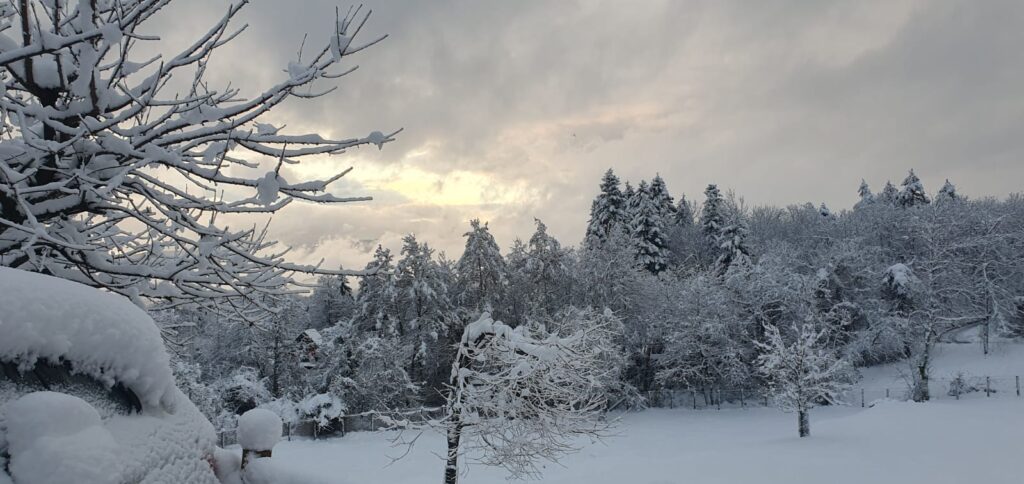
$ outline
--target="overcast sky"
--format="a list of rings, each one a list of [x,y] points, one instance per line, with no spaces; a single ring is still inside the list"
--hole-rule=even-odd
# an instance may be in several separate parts
[[[341,81],[339,91],[312,102],[291,102],[275,112],[273,120],[291,133],[316,132],[336,138],[404,128],[396,142],[305,164],[287,174],[288,180],[324,175],[351,165],[356,170],[333,190],[340,194],[374,196],[373,202],[329,207],[295,203],[273,219],[273,231],[283,243],[294,246],[293,259],[361,268],[378,242],[397,251],[402,235],[411,232],[454,257],[461,253],[463,235],[471,217],[488,221],[504,251],[516,236],[529,238],[534,217],[541,218],[566,246],[580,241],[601,174],[609,167],[635,183],[661,173],[673,195],[700,200],[704,185],[713,182],[744,197],[749,205],[824,202],[835,210],[851,206],[862,177],[877,191],[888,178],[897,183],[914,167],[932,193],[949,177],[968,196],[1000,196],[1021,190],[1024,168],[1024,2],[1014,1],[671,1],[378,1],[364,2],[373,13],[362,40],[388,33],[389,39],[352,59],[361,68]],[[336,1],[254,0],[238,18],[250,28],[215,57],[210,68],[215,82],[229,81],[251,91],[279,80],[307,32],[307,45],[322,45],[331,29]],[[223,0],[189,0],[178,9],[165,40],[180,43],[206,29],[210,16],[226,8]]]

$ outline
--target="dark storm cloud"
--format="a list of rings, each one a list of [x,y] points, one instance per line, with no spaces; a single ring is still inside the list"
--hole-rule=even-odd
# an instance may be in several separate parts
[[[281,239],[307,256],[360,265],[376,239],[394,247],[403,232],[415,232],[441,249],[457,253],[468,217],[488,219],[504,247],[517,235],[528,237],[534,216],[544,219],[554,234],[570,245],[580,239],[600,174],[610,166],[634,182],[661,172],[672,191],[696,199],[709,181],[734,189],[751,203],[825,202],[836,209],[850,205],[862,176],[877,189],[888,179],[898,182],[914,166],[932,191],[948,176],[970,196],[1000,195],[1019,190],[1023,151],[1024,5],[1011,1],[913,2],[516,1],[378,1],[364,4],[374,12],[362,40],[388,33],[390,39],[355,57],[361,69],[341,81],[341,90],[315,102],[291,102],[275,113],[282,125],[342,137],[405,127],[398,140],[382,149],[363,149],[337,160],[337,167],[356,165],[352,181],[336,190],[374,194],[375,202],[341,207],[292,206],[274,221]],[[250,89],[276,81],[308,32],[307,48],[322,44],[330,31],[336,3],[320,0],[297,2],[263,0],[249,5],[240,20],[250,24],[248,32],[219,54],[211,68],[214,78]],[[192,21],[174,24],[167,37],[182,40],[199,31],[202,17],[224,9],[223,2],[186,2]]]

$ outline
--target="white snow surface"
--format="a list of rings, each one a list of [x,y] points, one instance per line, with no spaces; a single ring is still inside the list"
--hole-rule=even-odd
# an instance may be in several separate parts
[[[881,400],[864,409],[857,405],[814,408],[811,412],[811,437],[797,438],[796,415],[761,407],[692,410],[686,409],[653,409],[622,415],[616,434],[599,443],[579,442],[582,450],[563,459],[560,465],[547,465],[539,482],[563,484],[733,484],[737,483],[836,484],[892,483],[909,484],[1017,484],[1022,482],[1018,462],[1022,450],[1021,430],[1024,426],[1024,400],[1007,391],[988,399],[979,393],[958,401],[947,397],[923,404]],[[392,464],[390,458],[402,456],[406,448],[393,446],[394,432],[353,432],[339,439],[282,441],[273,451],[275,464],[292,471],[314,474],[324,482],[343,484],[433,484],[442,480],[445,436],[427,431],[408,455]],[[938,345],[934,371],[938,378],[958,373],[1024,376],[1024,344],[1000,343],[985,357],[978,345]],[[865,370],[863,386],[903,385],[898,375],[904,365],[896,364]],[[470,464],[460,481],[475,484],[507,483],[503,470]]]
[[[119,414],[102,419],[97,409],[76,396],[51,392],[32,392],[0,404],[0,443],[10,453],[9,476],[0,465],[0,484],[32,484],[67,483],[84,484],[130,483],[149,484],[218,484],[208,461],[213,457],[215,434],[212,426],[175,385],[167,355],[155,323],[145,313],[124,298],[61,279],[0,267],[0,359],[30,367],[39,359],[70,362],[74,370],[110,384],[122,383],[138,396],[143,406],[141,413]]]
[[[237,436],[239,445],[244,449],[261,451],[270,450],[280,441],[283,423],[281,418],[275,413],[269,410],[261,408],[257,408],[247,411],[238,420]]]
[[[76,372],[84,373],[108,384],[122,383],[136,394],[145,408],[173,411],[179,393],[169,365],[169,359],[156,325],[145,312],[121,296],[104,292],[76,283],[40,274],[0,266],[0,341],[0,360],[20,363],[27,369],[41,358],[52,362],[69,361]]]
[[[56,392],[36,392],[25,395],[3,406],[3,421],[6,428],[11,476],[17,483],[46,484],[64,484],[76,482],[95,484],[119,484],[122,478],[122,467],[117,446],[110,432],[102,426],[99,414],[91,405],[76,397]]]
[[[596,445],[581,441],[582,451],[564,458],[559,465],[547,465],[539,482],[563,484],[725,484],[748,483],[771,484],[853,484],[876,483],[926,484],[1019,484],[1020,429],[1024,427],[1024,401],[1007,398],[919,404],[888,401],[864,410],[857,407],[816,408],[811,414],[811,437],[802,439],[796,436],[796,417],[770,408],[712,410],[652,409],[622,417],[617,434]],[[424,433],[411,453],[390,466],[390,457],[400,457],[405,449],[391,445],[392,433],[357,432],[338,439],[283,442],[276,447],[273,461],[289,470],[314,474],[324,482],[340,484],[437,484],[443,472],[444,437],[436,433]],[[507,482],[501,469],[472,465],[460,481],[475,484],[499,484]]]

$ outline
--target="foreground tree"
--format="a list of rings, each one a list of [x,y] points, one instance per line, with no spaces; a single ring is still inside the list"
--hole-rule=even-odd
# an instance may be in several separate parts
[[[827,331],[815,329],[812,324],[806,323],[798,327],[794,326],[794,342],[787,343],[776,325],[765,325],[765,342],[756,343],[763,353],[757,360],[758,369],[767,380],[775,401],[783,411],[797,411],[799,437],[810,436],[809,410],[819,403],[837,404],[848,385],[848,363],[823,346]]]
[[[441,422],[447,434],[447,460],[444,476],[444,484],[457,484],[460,456],[468,453],[486,465],[503,467],[515,478],[538,475],[536,460],[556,461],[560,455],[574,450],[573,439],[580,436],[599,437],[607,426],[599,417],[607,402],[607,391],[598,383],[608,381],[607,355],[604,346],[593,342],[605,339],[596,335],[609,330],[605,325],[596,324],[567,336],[549,334],[535,327],[533,335],[526,325],[513,329],[485,313],[465,328],[452,369],[450,385],[446,396],[445,415]]]
[[[208,31],[173,56],[152,55],[137,47],[157,39],[143,28],[157,12],[170,9],[168,0],[122,0],[117,2],[20,0],[0,7],[0,26],[9,33],[0,35],[0,131],[4,136],[0,168],[0,265],[47,273],[128,296],[174,305],[184,302],[219,303],[241,318],[268,314],[264,296],[284,293],[293,273],[345,273],[288,263],[263,231],[254,228],[228,229],[222,214],[274,213],[295,199],[337,204],[366,198],[335,196],[326,190],[349,170],[323,180],[287,181],[281,170],[307,156],[338,154],[364,144],[384,145],[394,134],[373,133],[364,137],[330,140],[315,134],[284,134],[264,121],[268,112],[290,98],[316,98],[334,89],[318,87],[319,81],[338,78],[355,70],[341,66],[345,58],[382,39],[359,45],[352,42],[369,16],[356,9],[334,23],[329,41],[289,63],[280,82],[247,99],[234,86],[216,90],[205,77],[213,52],[242,32],[229,24],[247,2],[232,3]],[[171,86],[183,86],[186,90],[173,93]]]

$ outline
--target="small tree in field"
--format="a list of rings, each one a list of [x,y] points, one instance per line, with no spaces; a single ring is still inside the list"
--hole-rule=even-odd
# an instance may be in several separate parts
[[[823,346],[827,331],[815,329],[811,324],[806,323],[798,327],[794,326],[795,340],[788,344],[776,326],[765,325],[765,341],[756,343],[764,353],[756,360],[759,370],[766,378],[775,401],[780,408],[788,412],[797,411],[799,437],[810,436],[809,410],[820,403],[835,404],[848,386],[848,363]]]
[[[394,134],[371,133],[364,137],[327,139],[315,134],[287,134],[269,123],[266,114],[290,98],[318,98],[334,89],[318,85],[352,72],[355,67],[342,67],[345,59],[381,39],[359,45],[353,41],[368,17],[356,8],[334,22],[327,43],[301,52],[283,68],[276,85],[246,97],[235,86],[213,87],[205,75],[214,52],[243,31],[230,23],[247,2],[232,2],[206,33],[173,54],[152,56],[137,49],[144,43],[161,41],[147,32],[147,23],[156,13],[172,9],[171,0],[17,0],[0,3],[0,232],[0,265],[46,273],[129,296],[173,305],[191,302],[228,307],[236,316],[266,315],[268,297],[287,293],[293,272],[341,275],[346,273],[288,263],[261,229],[226,226],[229,214],[273,213],[296,199],[322,203],[338,203],[365,199],[333,195],[328,188],[349,170],[323,180],[286,180],[282,169],[306,157],[334,155],[361,145],[383,146]]]
[[[458,483],[459,457],[468,452],[485,465],[500,466],[508,470],[512,478],[537,475],[536,460],[556,461],[560,455],[575,450],[573,439],[580,436],[599,437],[608,424],[599,418],[607,403],[607,390],[601,384],[614,369],[608,368],[602,346],[593,344],[595,336],[609,330],[604,324],[596,324],[567,336],[552,335],[537,327],[529,334],[528,325],[512,328],[484,313],[480,318],[465,328],[452,369],[451,379],[446,397],[445,415],[440,422],[447,433],[447,460],[444,476],[445,484]]]

